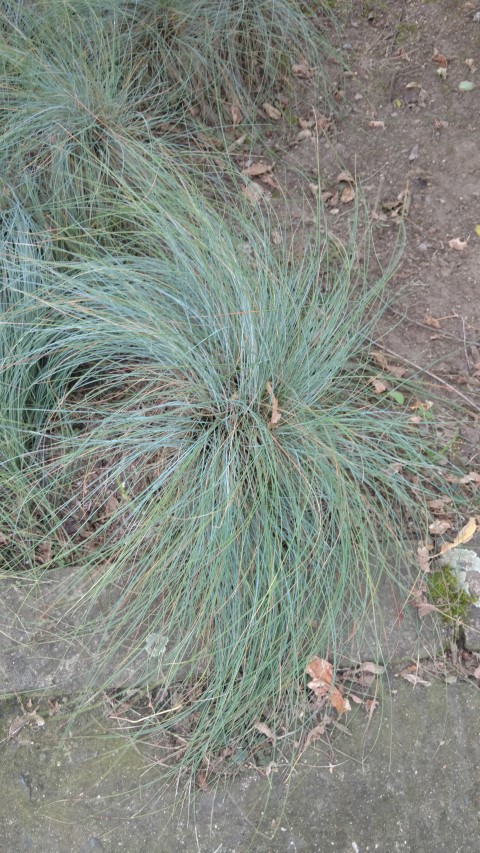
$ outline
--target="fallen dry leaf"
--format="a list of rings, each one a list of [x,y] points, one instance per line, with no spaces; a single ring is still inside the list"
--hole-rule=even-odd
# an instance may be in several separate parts
[[[344,188],[340,196],[340,201],[345,204],[352,202],[355,198],[355,191],[353,187],[349,185]]]
[[[452,504],[452,498],[447,496],[443,496],[438,498],[429,500],[427,502],[427,506],[431,509],[434,514],[438,512],[444,514],[446,510],[445,504]]]
[[[448,67],[448,61],[446,57],[435,49],[431,60],[440,66],[445,69]]]
[[[452,523],[447,519],[441,519],[437,518],[436,520],[429,525],[429,532],[433,535],[442,535],[453,527]]]
[[[480,484],[480,473],[473,471],[465,475],[459,479],[459,484],[466,484],[471,483]]]
[[[385,355],[382,351],[374,350],[370,353],[375,362],[383,369],[386,370],[388,369],[388,362]]]
[[[364,662],[358,667],[357,671],[370,673],[374,675],[382,675],[385,671],[385,666],[376,664],[372,662]]]
[[[313,728],[308,734],[305,743],[305,749],[312,743],[316,740],[324,735],[326,730],[326,726],[325,723],[321,723]]]
[[[470,69],[471,73],[475,73],[477,69],[474,63],[474,59],[472,58],[469,58],[465,59],[465,65]]]
[[[235,126],[239,125],[243,120],[243,116],[241,110],[237,104],[232,104],[230,108],[230,112],[232,116],[233,124]]]
[[[308,687],[313,690],[317,698],[323,698],[327,696],[329,702],[337,712],[340,715],[351,710],[350,703],[343,696],[339,689],[333,685],[333,667],[327,660],[316,657],[309,662],[306,668],[305,672],[313,678],[308,684]]]
[[[269,173],[265,174],[261,175],[260,174],[259,179],[261,183],[274,189],[278,189],[279,185],[275,178]]]
[[[430,573],[430,561],[429,550],[427,546],[419,546],[417,549],[417,561],[420,568],[424,573]]]
[[[427,686],[431,686],[431,682],[427,681],[423,679],[418,675],[414,673],[405,672],[401,672],[400,675],[405,680],[411,683],[415,686],[420,685]]]
[[[40,543],[35,550],[35,562],[40,565],[44,565],[50,561],[52,553],[52,545],[50,541],[45,541]]]
[[[411,605],[417,608],[418,615],[420,619],[424,618],[429,613],[437,611],[437,607],[433,604],[429,602],[425,594],[421,594],[412,593],[412,596],[410,602]]]
[[[436,329],[440,329],[441,327],[440,321],[438,319],[427,314],[424,318],[423,321],[424,324],[431,327]]]
[[[281,419],[281,413],[279,412],[278,399],[273,393],[271,382],[267,382],[266,387],[267,393],[269,394],[271,402],[271,414],[269,422],[269,425],[273,426],[277,424]]]
[[[265,192],[261,186],[252,182],[247,185],[241,187],[241,192],[250,202],[254,203],[258,203],[264,196]]]
[[[373,120],[369,122],[369,127],[376,129],[385,129],[385,122],[380,120]]]
[[[306,139],[312,138],[313,136],[312,130],[311,130],[307,128],[298,132],[298,133],[295,138],[296,142],[300,142]]]
[[[269,777],[273,770],[277,769],[278,765],[277,763],[272,760],[266,766],[262,767],[257,767],[257,770],[267,778]]]
[[[263,161],[259,161],[249,165],[242,169],[242,174],[249,177],[256,177],[271,172],[273,168],[272,165],[267,163]]]
[[[469,520],[459,532],[452,543],[444,543],[441,547],[440,554],[446,553],[459,545],[467,543],[474,535],[477,529],[477,523],[475,517],[471,517]]]
[[[343,182],[352,184],[356,183],[352,175],[347,171],[341,171],[337,177],[336,179],[336,183],[341,183]]]
[[[261,733],[265,735],[265,737],[275,743],[276,739],[274,732],[270,729],[268,725],[260,721],[254,724],[254,728]]]
[[[313,679],[325,681],[327,684],[331,684],[333,677],[333,668],[331,663],[324,659],[320,659],[319,657],[315,657],[310,661],[305,670],[306,674],[311,676]]]
[[[320,131],[328,129],[332,124],[332,120],[326,116],[320,113],[320,114],[315,113],[315,128]]]
[[[372,384],[376,393],[380,394],[388,390],[389,390],[389,384],[381,380],[377,377],[372,377],[369,379],[369,383]]]
[[[45,720],[35,711],[15,717],[9,728],[8,738],[14,738],[24,727],[30,724],[34,724],[37,728],[45,726]]]
[[[263,105],[263,109],[266,114],[271,120],[275,121],[279,121],[282,116],[281,111],[271,104],[266,101]]]
[[[292,73],[301,79],[310,79],[313,75],[313,71],[304,59],[297,63],[292,65]]]
[[[379,705],[379,701],[375,699],[366,699],[364,705],[368,720],[371,720],[374,712]]]
[[[468,244],[468,240],[463,241],[459,238],[455,238],[451,240],[450,240],[448,244],[450,248],[451,248],[457,251],[461,251],[465,250]]]

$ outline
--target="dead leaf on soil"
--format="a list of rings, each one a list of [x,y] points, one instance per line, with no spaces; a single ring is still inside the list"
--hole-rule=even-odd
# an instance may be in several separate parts
[[[268,725],[260,721],[254,724],[254,728],[261,733],[265,735],[265,737],[275,743],[276,739],[276,735],[274,733],[269,727]]]
[[[278,399],[273,393],[272,385],[270,381],[266,385],[266,390],[270,397],[271,403],[271,414],[269,422],[269,425],[274,426],[280,421],[282,416],[280,412],[279,413]]]
[[[379,701],[375,699],[366,699],[364,705],[368,720],[371,720],[374,712],[379,705]]]
[[[311,676],[312,680],[308,682],[308,686],[315,694],[319,699],[326,698],[337,712],[340,715],[351,710],[349,700],[345,699],[339,689],[333,685],[333,667],[327,660],[316,657],[310,661],[305,670],[307,674]]]
[[[312,743],[316,740],[324,735],[326,730],[326,727],[325,723],[321,723],[313,728],[308,734],[305,743],[305,750]]]
[[[472,58],[469,58],[465,59],[465,65],[470,69],[471,73],[475,73],[477,69],[474,63],[474,59]]]
[[[271,120],[275,121],[279,121],[282,116],[281,111],[271,104],[266,101],[263,105],[263,109],[266,114]]]
[[[450,248],[451,248],[457,251],[462,251],[466,249],[468,244],[468,239],[463,241],[459,238],[455,238],[450,240],[448,244]]]
[[[430,573],[430,561],[429,550],[427,546],[424,545],[417,548],[417,561],[420,569],[425,573]]]
[[[39,728],[45,726],[45,720],[35,711],[17,716],[10,725],[8,735],[9,739],[14,737],[26,726],[32,724]]]
[[[313,76],[313,71],[304,58],[300,62],[292,65],[292,73],[301,79],[311,79]]]
[[[295,138],[295,141],[298,142],[304,141],[305,139],[309,139],[313,137],[313,135],[312,130],[311,130],[307,128],[298,132]]]
[[[446,553],[459,545],[467,543],[474,535],[477,529],[477,523],[475,517],[471,517],[469,520],[459,532],[452,543],[444,543],[440,549],[440,554]]]
[[[382,120],[371,120],[369,123],[369,127],[375,129],[385,129],[385,122]]]
[[[273,167],[272,165],[264,161],[258,161],[247,166],[242,169],[242,175],[250,177],[257,177],[263,175],[272,171]]]
[[[365,662],[360,664],[356,671],[362,672],[366,672],[375,675],[379,675],[384,674],[385,670],[385,666],[376,664],[372,662]]]
[[[269,173],[258,176],[261,183],[273,189],[278,189],[279,185],[275,178]]]
[[[428,314],[424,317],[423,322],[424,324],[433,328],[437,329],[441,329],[441,325],[439,319],[436,318]]]
[[[341,171],[337,177],[336,180],[336,184],[344,182],[345,183],[354,184],[355,180],[351,173],[347,171]]]
[[[438,498],[432,499],[427,501],[427,506],[431,509],[434,514],[439,513],[443,515],[446,511],[446,504],[451,504],[453,499],[447,496],[443,496]]]
[[[414,686],[420,685],[425,686],[431,686],[431,682],[421,678],[418,674],[413,673],[405,671],[402,671],[399,675]]]
[[[459,484],[466,484],[471,483],[480,484],[480,473],[473,471],[465,475],[459,479]]]
[[[278,766],[278,764],[272,760],[266,766],[262,767],[257,767],[257,770],[263,775],[267,778],[271,775],[272,771],[276,770]]]
[[[429,525],[429,532],[433,535],[442,535],[452,528],[452,523],[447,519],[442,519],[438,518]]]
[[[376,363],[384,370],[388,370],[388,363],[387,359],[385,355],[382,351],[374,350],[370,353]]]
[[[349,185],[344,188],[340,196],[340,201],[345,204],[352,202],[355,198],[355,191],[353,187]]]
[[[264,197],[265,193],[264,189],[258,184],[251,182],[249,184],[240,188],[242,193],[252,204],[256,204]]]
[[[372,384],[376,393],[380,394],[390,389],[388,382],[382,380],[377,377],[372,377],[368,380],[370,384]]]
[[[243,121],[243,116],[241,110],[237,104],[232,104],[230,107],[230,111],[232,118],[234,127],[238,125]]]
[[[44,565],[50,561],[52,552],[52,546],[51,542],[47,541],[46,542],[42,542],[36,547],[35,552],[35,560],[36,564],[40,565]]]
[[[299,117],[298,121],[300,128],[304,130],[309,129],[316,129],[322,131],[327,130],[330,126],[332,124],[332,120],[323,114],[321,113],[314,112],[312,117],[306,119]]]
[[[446,69],[448,66],[448,61],[446,57],[435,48],[431,61]]]
[[[480,474],[474,471],[472,471],[460,478],[453,475],[447,475],[445,479],[449,482],[459,484],[465,484],[472,483],[476,484],[480,483]]]
[[[196,137],[200,143],[204,146],[208,148],[214,148],[218,150],[222,147],[222,143],[214,137],[209,135],[202,132],[199,132]]]

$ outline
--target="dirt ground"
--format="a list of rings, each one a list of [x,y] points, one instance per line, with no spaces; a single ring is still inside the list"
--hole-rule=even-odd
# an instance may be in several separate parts
[[[479,288],[480,237],[480,155],[478,144],[480,105],[480,2],[444,0],[339,0],[334,7],[344,26],[338,40],[349,67],[344,78],[338,73],[339,114],[325,130],[320,117],[320,136],[304,125],[291,122],[272,134],[272,151],[287,143],[288,153],[274,169],[289,197],[291,217],[308,228],[309,218],[304,212],[304,195],[311,195],[319,174],[332,230],[341,229],[341,218],[349,218],[354,202],[348,201],[350,184],[338,181],[339,164],[351,173],[364,196],[373,229],[376,252],[385,264],[399,236],[399,217],[406,223],[406,246],[399,269],[389,283],[387,297],[391,303],[384,320],[381,340],[387,359],[395,361],[394,352],[413,376],[421,368],[432,392],[445,393],[467,408],[460,427],[464,460],[471,469],[478,465],[480,441],[480,311]],[[301,84],[295,112],[305,123],[312,119],[311,91],[307,80]],[[322,103],[314,105],[315,114],[321,117]]]

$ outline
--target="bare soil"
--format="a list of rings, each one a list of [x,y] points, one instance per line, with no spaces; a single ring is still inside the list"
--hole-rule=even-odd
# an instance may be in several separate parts
[[[318,180],[326,199],[327,215],[333,229],[342,231],[342,219],[351,218],[354,202],[341,197],[348,183],[338,181],[339,169],[349,170],[366,201],[367,214],[373,225],[375,252],[384,265],[400,239],[399,221],[406,225],[406,241],[401,263],[388,285],[387,299],[390,305],[378,336],[389,360],[395,355],[415,375],[421,370],[431,392],[446,394],[466,408],[459,422],[463,461],[472,468],[479,463],[480,363],[480,153],[478,143],[480,104],[480,2],[445,0],[338,0],[334,8],[344,25],[337,42],[349,65],[345,78],[337,68],[339,113],[324,130],[322,103],[313,103],[308,81],[299,81],[295,107],[289,105],[287,118],[271,135],[271,150],[261,151],[266,156],[287,145],[288,153],[279,160],[273,172],[288,195],[292,222],[307,231],[313,220],[304,203]],[[320,132],[300,133],[305,121],[319,116]],[[460,83],[474,84],[472,90],[462,91]]]

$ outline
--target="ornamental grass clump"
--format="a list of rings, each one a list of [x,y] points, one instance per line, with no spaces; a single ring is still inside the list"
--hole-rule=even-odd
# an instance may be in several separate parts
[[[353,226],[348,246],[328,236],[319,217],[315,240],[298,264],[292,263],[288,245],[272,246],[267,219],[251,225],[240,209],[232,231],[186,180],[163,174],[159,161],[137,161],[121,191],[130,214],[131,238],[111,251],[100,246],[95,259],[79,256],[61,264],[37,255],[27,259],[35,273],[35,288],[15,283],[15,321],[23,326],[12,353],[3,350],[3,370],[24,364],[31,373],[28,396],[10,395],[3,384],[2,430],[15,419],[17,438],[11,457],[30,485],[23,502],[42,509],[43,539],[31,543],[31,565],[41,543],[44,567],[72,564],[82,621],[74,630],[98,634],[98,649],[87,698],[123,686],[147,686],[153,699],[147,711],[124,725],[128,734],[154,743],[159,765],[173,773],[239,765],[254,756],[263,738],[257,724],[274,732],[284,756],[314,721],[303,673],[311,657],[341,654],[346,638],[360,622],[384,572],[401,583],[400,568],[417,537],[423,539],[428,525],[427,499],[444,486],[444,471],[428,437],[409,421],[411,414],[395,398],[375,395],[367,345],[378,318],[375,307],[387,275],[374,282],[356,253],[360,232]],[[15,488],[16,476],[11,459],[4,460],[4,494]],[[107,595],[109,608],[99,613],[99,603]]]
[[[111,230],[110,207],[104,196],[111,196],[123,172],[126,153],[133,142],[156,146],[167,157],[173,158],[173,151],[163,144],[162,130],[169,122],[175,126],[182,108],[178,103],[175,111],[160,69],[146,81],[144,59],[136,54],[125,19],[120,15],[111,16],[100,11],[94,3],[71,4],[54,0],[50,3],[13,4],[0,12],[0,165],[2,178],[57,241],[75,238],[88,242]],[[187,157],[184,151],[183,167],[187,168]],[[188,139],[183,135],[184,147],[188,147]]]
[[[272,117],[271,109],[264,110],[264,104],[282,94],[278,119],[292,91],[295,77],[310,81],[309,99],[324,99],[324,108],[332,103],[332,85],[327,69],[328,62],[334,59],[338,65],[341,59],[332,46],[333,18],[330,3],[316,0],[207,0],[165,0],[160,3],[149,0],[140,4],[119,3],[120,8],[133,20],[132,30],[136,51],[153,71],[159,64],[177,98],[189,108],[192,116],[223,129],[247,122],[253,132],[253,122],[264,121]]]

